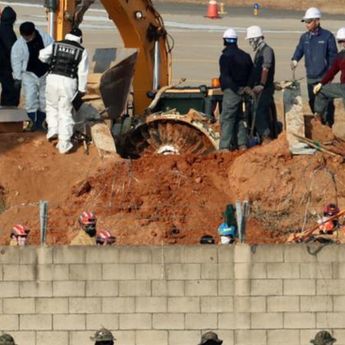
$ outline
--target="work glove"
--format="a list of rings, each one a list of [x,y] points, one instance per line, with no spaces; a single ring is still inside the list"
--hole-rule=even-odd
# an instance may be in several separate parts
[[[17,90],[21,88],[21,85],[22,81],[18,79],[14,79],[14,84],[13,84],[15,89],[17,89]]]
[[[253,94],[259,94],[264,90],[264,86],[262,85],[257,85],[251,90],[255,93]]]
[[[313,88],[313,92],[315,95],[319,93],[323,85],[320,83],[316,84]]]
[[[290,63],[291,70],[292,70],[296,69],[298,64],[297,60],[291,60],[291,65]]]

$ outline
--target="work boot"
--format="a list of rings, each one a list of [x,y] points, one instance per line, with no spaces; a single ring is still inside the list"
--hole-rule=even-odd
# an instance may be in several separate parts
[[[38,110],[37,112],[36,123],[36,129],[40,131],[46,131],[46,113]]]
[[[26,132],[33,132],[37,130],[36,123],[36,112],[28,112],[27,114],[30,120],[30,122],[28,126],[23,130]]]
[[[61,154],[66,154],[70,152],[73,148],[73,144],[69,141],[62,141],[60,140],[56,146]]]

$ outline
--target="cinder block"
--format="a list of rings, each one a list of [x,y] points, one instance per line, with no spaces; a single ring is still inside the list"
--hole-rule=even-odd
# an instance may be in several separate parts
[[[236,313],[239,312],[248,312],[253,313],[262,312],[266,312],[266,298],[264,297],[244,297],[236,296],[234,299],[234,310]]]
[[[200,343],[201,335],[199,330],[169,330],[168,343],[170,345],[179,345],[184,344],[187,342],[190,344],[198,344]]]
[[[220,263],[216,266],[218,266],[218,279],[224,279],[226,280],[233,279],[235,275],[234,268],[234,264],[232,263],[227,264],[221,263]],[[211,277],[210,279],[212,279]]]
[[[299,310],[299,297],[297,296],[268,296],[267,299],[267,308],[268,312],[298,312]]]
[[[19,283],[17,282],[0,282],[0,298],[19,297]]]
[[[220,339],[223,340],[223,343],[229,345],[233,345],[235,344],[234,339],[234,331],[232,330],[217,330],[217,333]]]
[[[95,332],[93,331],[70,331],[69,334],[69,342],[66,344],[72,345],[91,344],[92,344],[91,340],[90,339],[91,336],[94,336]],[[116,338],[118,342],[118,340],[117,335],[116,333]]]
[[[243,313],[237,312],[235,313],[219,313],[218,316],[218,328],[221,329],[230,329],[236,330],[241,329],[245,329],[249,330],[251,326],[250,325],[250,313],[245,312]]]
[[[251,293],[251,289],[252,281],[248,279],[236,279],[235,281],[234,279],[235,288],[234,292],[234,296],[249,296]]]
[[[301,312],[318,312],[333,311],[333,301],[331,296],[301,296],[300,299]],[[335,311],[343,311],[341,310],[336,310],[337,307],[341,306],[341,303],[336,303],[336,300],[334,304]],[[343,305],[344,309],[345,307],[345,302]]]
[[[201,312],[204,313],[226,313],[233,312],[234,308],[233,307],[233,297],[201,297]]]
[[[283,313],[253,313],[251,316],[251,328],[254,329],[279,329],[283,327]]]
[[[332,302],[332,298],[333,299],[334,305],[334,311],[337,312],[345,312],[345,296],[332,296],[334,297],[328,296],[320,296],[320,298],[324,298],[328,300],[331,299],[331,301],[329,302]],[[317,310],[320,311],[333,311],[333,309],[328,309],[330,310],[324,309],[322,310]],[[333,305],[333,303],[331,303],[329,304],[332,305]]]
[[[90,297],[94,296],[95,297],[105,297],[118,296],[119,290],[119,285],[118,281],[87,281],[86,284],[86,296]]]
[[[102,327],[104,327],[110,330],[117,330],[119,327],[119,314],[107,314],[101,313],[103,314],[87,314],[86,317],[86,327],[88,330],[92,330],[96,331]]]
[[[299,312],[301,313],[284,313],[284,328],[289,329],[302,329],[315,328],[316,324],[316,314],[314,313],[303,313]]]
[[[327,328],[332,327],[333,329],[337,328],[344,329],[345,327],[345,313],[337,312],[339,313],[333,313],[329,312],[325,313],[319,312],[321,313],[317,313],[317,315],[316,320],[317,318],[316,327],[319,328]]]
[[[187,313],[185,316],[185,329],[207,329],[205,328],[216,329],[217,327],[218,319],[217,314],[213,313],[199,313],[201,314],[193,313]]]
[[[218,247],[213,245],[203,246],[205,245],[198,245],[196,246],[183,246],[181,249],[181,257],[182,263],[217,263],[217,259],[218,255],[217,250]]]
[[[153,314],[152,317],[152,328],[155,329],[170,330],[174,330],[185,329],[184,324],[184,314],[180,313],[171,313],[169,314]]]
[[[152,261],[151,249],[149,247],[145,246],[140,247],[140,246],[128,246],[124,247],[120,247],[119,250],[119,262],[124,263],[151,263]]]
[[[262,263],[256,264],[249,262],[245,263],[235,263],[234,266],[235,278],[238,279],[257,279],[266,278],[267,274],[266,273],[266,264]]]
[[[37,271],[35,270],[33,265],[14,265],[6,264],[8,265],[3,265],[3,280],[6,281],[25,281],[36,280]]]
[[[20,315],[20,329],[23,330],[52,330],[52,316],[50,315],[36,314],[38,315],[32,314],[28,315]]]
[[[6,331],[19,330],[19,319],[18,315],[0,315],[0,321],[1,329],[2,331]]]
[[[3,302],[3,313],[6,314],[34,314],[35,312],[35,302],[34,298],[11,298],[9,299],[4,299]]]
[[[316,281],[313,279],[294,279],[292,280],[284,280],[284,295],[315,295],[316,293]]]
[[[333,276],[319,277],[321,279],[329,278],[330,279],[334,278],[337,279],[344,279],[345,277],[345,270],[343,262],[337,262],[332,265],[334,270],[334,274]],[[330,266],[331,266],[331,264],[327,264]],[[332,273],[332,270],[329,271]]]
[[[259,345],[266,345],[267,343],[266,331],[264,330],[235,330],[235,344],[238,345],[254,345],[252,344]]]
[[[28,246],[26,247],[21,249],[19,253],[20,257],[20,261],[19,259],[20,264],[28,264],[41,265],[52,264],[53,256],[53,248],[51,247],[42,246],[36,247],[32,246]]]
[[[315,262],[317,261],[317,257],[308,253],[307,248],[305,245],[301,244],[292,244],[284,247],[284,262],[291,262],[300,263]]]
[[[316,278],[321,279],[331,279],[334,277],[333,274],[333,268],[331,263],[300,263],[301,278],[314,279]]]
[[[148,314],[142,313],[140,314],[120,314],[119,319],[119,328],[122,330],[134,330],[151,329],[152,327],[152,319],[151,314]],[[155,315],[161,315],[159,314],[152,314]]]
[[[37,281],[29,282],[21,282],[19,283],[20,295],[22,297],[51,297],[52,295],[52,282]]]
[[[228,265],[234,261],[235,246],[218,246],[218,263],[220,264],[224,264]]]
[[[168,332],[166,331],[157,331],[153,330],[141,331],[140,330],[136,332],[136,345],[168,345]]]
[[[201,278],[201,269],[200,264],[167,264],[166,266],[165,264],[166,279],[169,280],[196,280]]]
[[[265,244],[263,245],[259,245],[255,247],[255,250],[252,257],[252,260],[257,263],[261,262],[268,263],[283,262],[284,260],[284,245],[276,245],[278,244],[271,245]]]
[[[119,284],[119,296],[134,296],[138,297],[143,296],[150,296],[151,294],[151,281],[143,280],[136,280],[134,281],[120,281]]]
[[[73,264],[71,265],[70,266],[70,272],[69,279],[72,280],[101,280],[102,278],[102,265],[100,264]]]
[[[81,297],[85,296],[85,284],[87,284],[83,281],[54,281],[53,284],[53,293],[54,297]]]
[[[153,280],[152,283],[152,296],[165,296],[169,297],[178,296],[184,296],[184,281],[175,281],[157,280]]]
[[[313,339],[318,331],[322,330],[324,329],[306,329],[304,330],[300,330],[300,344],[302,345],[306,344],[310,344],[310,340]],[[326,330],[331,331],[332,334],[332,330],[328,329]]]
[[[39,281],[43,281],[62,280],[69,280],[69,265],[63,265],[55,264],[57,265],[48,264],[46,265],[40,265],[36,266],[37,268],[37,276]]]
[[[62,331],[40,331],[36,333],[36,345],[48,345],[46,344],[53,345],[64,345],[68,344],[68,332]]]
[[[135,297],[110,297],[108,298],[102,298],[102,312],[105,313],[134,313],[135,311]]]
[[[105,246],[101,247],[97,246],[91,246],[87,248],[86,253],[86,263],[89,264],[89,263],[94,264],[110,263],[119,262],[119,248],[112,246]]]
[[[271,279],[282,278],[292,279],[294,278],[298,279],[300,275],[299,268],[299,264],[293,263],[268,263],[267,266],[267,278]]]
[[[168,302],[166,297],[136,297],[136,312],[139,313],[160,313],[167,312],[167,306]]]
[[[101,312],[101,298],[97,297],[79,298],[75,298],[71,297],[73,298],[69,298],[69,313],[77,314],[82,313],[82,314],[99,313]]]
[[[135,265],[133,264],[103,264],[103,274],[102,276],[104,280],[126,280],[135,279]]]
[[[287,343],[292,344],[299,344],[299,330],[268,330],[267,333],[267,345],[286,345]]]
[[[143,280],[148,279],[146,280],[161,279],[165,279],[164,265],[158,264],[136,264],[135,267],[135,278],[139,280]]]
[[[201,264],[201,275],[201,279],[218,279],[219,275],[219,267],[220,265],[216,263],[207,263],[205,264]],[[228,275],[232,273],[232,272],[227,265],[221,265],[221,266],[223,270],[223,278],[220,279],[228,279],[233,278]]]
[[[161,265],[172,263],[180,263],[182,262],[181,258],[181,254],[182,246],[176,246],[165,246],[151,247],[152,263],[157,264],[163,264]]]
[[[335,329],[332,333],[331,331],[332,336],[336,338],[337,340],[337,344],[339,343],[340,345],[344,345],[345,343],[345,330],[337,329]]]
[[[215,280],[195,280],[193,281],[185,281],[185,295],[188,296],[217,296],[217,281]]]
[[[169,297],[168,300],[168,312],[171,313],[184,313],[191,312],[200,313],[200,298],[198,297]]]
[[[338,245],[330,245],[322,248],[322,250],[317,253],[317,261],[320,262],[334,262],[338,261],[338,250],[340,249]]]
[[[235,246],[234,251],[234,262],[237,263],[248,263],[252,262],[252,255],[251,248],[249,245],[243,244],[239,244]]]
[[[344,295],[344,292],[345,280],[335,279],[331,280],[321,279],[320,280],[316,280],[316,291],[317,295]]]
[[[85,330],[86,328],[86,316],[81,314],[55,314],[57,315],[53,315],[53,329],[56,330]]]
[[[85,263],[86,259],[86,250],[89,249],[84,246],[57,246],[53,247],[53,263],[56,264],[81,264]]]
[[[36,313],[41,314],[67,314],[68,312],[68,298],[36,298],[35,301],[36,309]]]
[[[36,332],[34,331],[15,331],[11,330],[10,333],[11,335],[14,339],[16,344],[35,345],[36,345]]]
[[[3,246],[5,247],[0,247],[0,264],[19,264],[19,257],[20,251],[22,248],[7,246]]]
[[[218,280],[218,296],[233,296],[235,287],[234,284],[235,284],[235,280]]]
[[[251,295],[254,296],[267,296],[282,295],[283,289],[283,285],[282,280],[278,279],[268,279],[266,280],[252,280],[251,283]]]

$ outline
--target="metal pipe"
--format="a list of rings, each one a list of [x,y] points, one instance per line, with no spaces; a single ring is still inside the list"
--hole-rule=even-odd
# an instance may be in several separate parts
[[[155,41],[154,52],[154,59],[153,78],[153,90],[157,90],[159,89],[160,75],[160,54],[159,43],[159,39]]]
[[[55,39],[56,38],[55,35],[55,27],[54,23],[55,19],[55,12],[49,12],[48,21],[48,25],[49,25],[48,29],[49,31],[49,35]]]

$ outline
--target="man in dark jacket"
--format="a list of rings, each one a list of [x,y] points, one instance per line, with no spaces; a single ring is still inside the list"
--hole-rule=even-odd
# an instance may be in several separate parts
[[[316,8],[312,7],[307,10],[302,20],[306,26],[307,32],[302,35],[291,60],[291,67],[293,71],[296,68],[299,60],[304,56],[307,75],[307,85],[310,109],[314,113],[315,111],[314,107],[315,97],[313,90],[314,86],[319,83],[333,62],[337,53],[337,48],[334,35],[329,31],[321,28],[320,24],[321,12]],[[333,102],[329,102],[327,109],[323,115],[322,121],[332,126],[334,120],[334,106]]]
[[[15,87],[14,79],[12,75],[11,60],[11,49],[17,39],[16,35],[13,28],[14,24],[16,20],[16,13],[11,7],[7,6],[3,10],[1,15],[0,30],[0,81],[2,89],[1,98],[0,102],[1,106],[18,106],[20,98],[20,87]]]
[[[223,33],[223,39],[225,48],[223,51],[219,61],[220,71],[220,81],[221,87],[224,93],[223,97],[221,119],[221,132],[220,145],[219,149],[224,150],[234,150],[237,148],[243,150],[247,148],[247,134],[244,122],[244,117],[241,106],[243,89],[247,86],[253,65],[250,55],[238,48],[237,43],[237,35],[234,29],[230,28]]]
[[[336,37],[340,48],[340,51],[337,55],[332,65],[326,74],[320,82],[314,86],[314,94],[316,95],[315,104],[315,115],[318,120],[320,120],[326,109],[330,99],[338,98],[342,98],[345,106],[345,27],[343,27],[338,30]],[[334,78],[339,71],[341,72],[340,83],[330,83]]]

